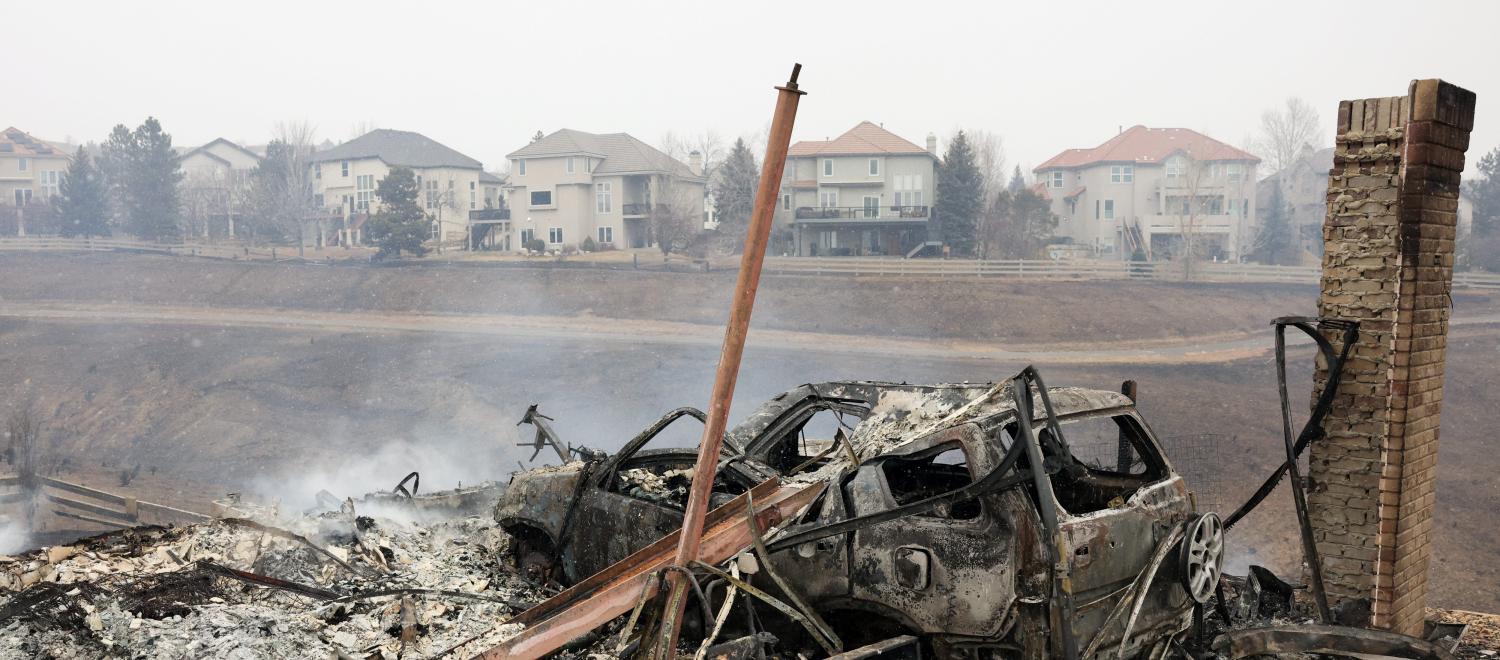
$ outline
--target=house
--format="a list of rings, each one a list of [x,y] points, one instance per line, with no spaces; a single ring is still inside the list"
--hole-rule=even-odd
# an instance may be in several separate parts
[[[18,207],[42,203],[59,194],[61,180],[69,164],[70,154],[57,145],[36,138],[11,126],[0,133],[0,205]]]
[[[1067,149],[1033,169],[1045,187],[1059,221],[1055,234],[1088,248],[1094,256],[1126,261],[1139,249],[1149,259],[1168,259],[1180,254],[1187,235],[1192,237],[1197,257],[1238,261],[1252,246],[1257,225],[1255,211],[1257,157],[1197,132],[1180,128],[1148,128],[1137,124],[1095,148]]]
[[[1257,203],[1259,208],[1266,209],[1273,188],[1280,186],[1284,199],[1291,208],[1290,221],[1296,232],[1298,247],[1314,254],[1321,254],[1323,242],[1322,227],[1326,209],[1326,193],[1333,162],[1334,148],[1316,150],[1307,145],[1292,164],[1260,181],[1257,186]]]
[[[798,255],[905,255],[920,249],[926,242],[935,184],[936,136],[929,135],[925,149],[867,120],[832,140],[798,141],[790,147],[783,177],[778,215],[792,234],[791,252]]]
[[[343,241],[350,227],[361,224],[364,216],[378,211],[380,203],[376,190],[378,184],[393,167],[407,167],[414,171],[420,192],[418,202],[433,219],[433,239],[470,244],[470,213],[481,210],[480,183],[483,170],[480,162],[418,133],[388,129],[377,129],[328,149],[315,151],[312,156],[312,177],[317,207],[326,209],[334,217],[342,217],[346,225],[338,231]],[[491,181],[498,195],[499,185]]]
[[[508,196],[516,228],[515,248],[520,249],[534,238],[543,240],[549,250],[580,246],[587,237],[602,246],[644,248],[654,244],[652,220],[675,219],[695,232],[702,226],[705,181],[700,171],[625,133],[597,134],[563,128],[507,155],[511,162]]]
[[[248,209],[251,174],[261,161],[260,155],[227,139],[219,138],[185,152],[180,158],[180,166],[183,173],[182,186],[185,216],[201,225],[201,229],[206,233],[222,231],[225,236],[234,238],[236,221],[244,216]]]

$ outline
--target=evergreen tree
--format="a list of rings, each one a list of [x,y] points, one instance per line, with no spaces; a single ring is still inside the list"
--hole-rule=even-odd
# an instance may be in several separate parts
[[[753,207],[754,197],[758,188],[759,170],[754,157],[743,139],[737,139],[720,168],[711,189],[720,222],[720,232],[734,239],[737,245],[742,244]]]
[[[1473,203],[1472,222],[1472,232],[1475,237],[1487,238],[1500,233],[1500,146],[1480,158],[1477,164],[1477,176],[1466,183],[1467,195]]]
[[[62,218],[60,232],[63,237],[86,236],[109,236],[106,218],[108,212],[107,193],[102,175],[89,158],[86,152],[81,146],[70,164],[60,183],[60,195],[59,208]]]
[[[1013,175],[1008,184],[1006,190],[1013,194],[1017,193],[1026,188],[1025,181],[1020,168],[1016,165]]]
[[[181,212],[178,187],[183,175],[180,169],[178,156],[172,148],[170,135],[163,132],[160,123],[153,117],[149,117],[132,132],[123,125],[116,125],[103,148],[102,166],[119,219],[130,234],[150,241],[179,236]]]
[[[984,204],[983,196],[984,184],[982,175],[976,164],[974,152],[964,132],[960,130],[950,144],[938,172],[934,213],[942,237],[956,255],[971,255],[975,249],[978,220]]]
[[[135,235],[150,240],[175,237],[179,236],[181,210],[178,193],[183,174],[180,169],[179,158],[172,148],[171,136],[163,131],[159,122],[153,117],[149,117],[133,132],[135,151],[133,159],[134,172],[127,179],[129,207],[129,226]]]
[[[1295,257],[1296,248],[1290,216],[1291,210],[1284,197],[1280,185],[1273,185],[1263,217],[1263,222],[1252,249],[1252,257],[1260,263],[1274,265],[1285,265],[1291,263]]]
[[[419,256],[427,251],[423,244],[430,231],[431,221],[417,203],[419,192],[413,170],[405,167],[395,167],[377,184],[376,193],[381,201],[381,210],[372,216],[367,224],[367,232],[370,239],[379,249],[378,258],[400,255],[403,251]]]

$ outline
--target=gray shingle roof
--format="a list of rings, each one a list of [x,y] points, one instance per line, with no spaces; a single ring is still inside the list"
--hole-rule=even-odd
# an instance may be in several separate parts
[[[476,160],[418,133],[388,129],[376,129],[359,137],[326,150],[315,152],[313,162],[324,162],[376,157],[390,165],[413,167],[450,167],[472,169],[481,169],[481,162]]]
[[[699,179],[686,165],[627,133],[595,134],[569,129],[561,129],[508,155],[507,158],[532,158],[571,155],[587,155],[602,158],[601,162],[592,172],[597,175],[603,174],[667,173],[686,178]]]
[[[502,184],[506,183],[506,179],[504,177],[489,173],[490,172],[481,171],[478,177],[479,183],[487,183]]]

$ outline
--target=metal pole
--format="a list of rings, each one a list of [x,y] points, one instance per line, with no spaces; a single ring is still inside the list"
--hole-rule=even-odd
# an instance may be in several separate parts
[[[751,218],[704,429],[684,516],[674,565],[684,568],[698,558],[704,520],[718,465],[718,460],[764,259],[797,108],[802,93],[797,86],[801,65],[795,64],[788,83],[780,86],[763,163],[763,168]],[[666,660],[675,658],[684,609],[687,583],[680,571],[668,572],[669,594],[665,605],[660,644],[655,655]]]
[[[1275,352],[1285,448],[1286,466],[1298,518],[1305,558],[1309,566],[1311,586],[1321,622],[1330,623],[1332,619],[1322,577],[1321,562],[1308,515],[1307,504],[1300,475],[1292,432],[1289,399],[1286,379],[1285,326],[1278,321],[1275,325]],[[1337,387],[1336,382],[1329,387]]]

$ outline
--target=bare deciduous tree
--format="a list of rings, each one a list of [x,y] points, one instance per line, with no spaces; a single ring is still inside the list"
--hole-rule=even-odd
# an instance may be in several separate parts
[[[701,228],[701,215],[699,209],[701,197],[695,198],[699,189],[696,185],[686,185],[674,177],[666,175],[653,176],[650,184],[652,202],[649,219],[652,236],[664,257],[685,247]]]
[[[306,235],[308,220],[316,209],[314,204],[315,188],[311,174],[315,127],[304,121],[284,121],[276,123],[273,129],[273,142],[268,146],[266,156],[257,168],[255,179],[255,204],[261,219],[285,235],[289,234],[296,237],[299,257],[305,257]]]
[[[1179,243],[1173,258],[1181,264],[1184,280],[1191,281],[1195,279],[1196,271],[1198,228],[1203,216],[1210,211],[1212,199],[1200,193],[1211,181],[1211,167],[1209,162],[1197,159],[1189,151],[1167,159],[1167,189],[1164,193],[1167,197],[1168,215],[1176,215]]]
[[[1255,149],[1268,163],[1274,171],[1280,171],[1292,164],[1306,146],[1317,144],[1322,141],[1319,115],[1307,101],[1296,97],[1289,97],[1281,109],[1269,109],[1263,112],[1261,119],[1261,132],[1255,141]]]
[[[1006,170],[1006,154],[1002,137],[997,134],[983,130],[964,131],[974,152],[975,164],[982,177],[986,199],[992,198],[1007,186],[1009,174]]]
[[[695,151],[701,155],[703,172],[697,173],[711,181],[727,153],[727,149],[723,140],[716,131],[708,130],[700,133],[684,135],[669,131],[661,137],[659,150],[676,160],[685,163],[689,161],[691,153]]]

